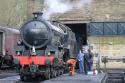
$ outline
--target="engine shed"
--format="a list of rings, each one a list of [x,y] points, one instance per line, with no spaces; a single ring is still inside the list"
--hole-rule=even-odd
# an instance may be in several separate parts
[[[115,59],[114,58],[118,59],[120,58],[124,58],[125,52],[124,53],[125,45],[125,22],[93,22],[87,21],[88,22],[83,21],[85,22],[78,21],[73,22],[75,21],[66,22],[65,20],[64,24],[71,28],[74,33],[75,33],[77,41],[77,44],[78,50],[81,49],[82,44],[83,45],[87,45],[87,44],[89,45],[91,50],[95,56],[94,60],[97,61],[98,59],[98,54],[100,54],[101,55],[99,60],[100,60],[101,64],[100,62],[100,67],[103,68],[104,68],[104,64],[101,62],[101,58],[103,58],[105,56],[111,59]],[[109,61],[107,64],[107,68],[121,68],[125,66],[124,64],[122,64],[121,60],[116,60],[118,61]],[[118,64],[117,65],[117,66],[114,65]]]
[[[77,46],[78,50],[81,49],[81,46],[86,45],[87,45],[87,27],[88,21],[84,21],[76,20],[78,21],[72,20],[68,21],[61,21],[61,22],[70,28],[75,34],[77,42]]]
[[[121,21],[117,22],[90,22],[88,25],[87,30],[88,28],[87,33],[88,33],[87,38],[88,41],[90,46],[93,48],[91,49],[95,55],[99,55],[98,54],[101,56],[100,60],[100,62],[103,57],[107,57],[109,60],[107,64],[107,68],[121,68],[125,67],[125,65],[124,65],[122,60],[119,59],[123,59],[125,54],[124,50],[125,48],[125,22],[120,22]],[[103,62],[101,65],[102,69],[104,66]]]

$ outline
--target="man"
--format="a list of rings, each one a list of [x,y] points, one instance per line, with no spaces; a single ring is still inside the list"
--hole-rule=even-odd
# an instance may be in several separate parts
[[[92,71],[93,61],[93,54],[90,49],[88,49],[89,55],[89,71]]]
[[[83,66],[84,62],[84,54],[80,51],[82,50],[80,50],[77,56],[77,59],[79,63],[79,71],[80,73],[84,73],[84,64]]]
[[[89,66],[89,55],[88,48],[89,50],[88,46],[84,46],[83,45],[82,50],[84,54],[84,66],[85,74],[87,74],[87,72],[88,72],[90,67]]]
[[[85,74],[87,74],[87,72],[92,70],[93,60],[93,55],[91,51],[88,46],[83,46],[84,59],[84,64],[85,70]]]
[[[68,60],[67,63],[69,66],[69,75],[73,76],[75,74],[75,70],[76,60],[73,58],[72,58]]]

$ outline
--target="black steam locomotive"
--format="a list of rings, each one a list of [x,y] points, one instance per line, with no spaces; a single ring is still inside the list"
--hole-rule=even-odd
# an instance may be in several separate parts
[[[34,18],[23,25],[20,30],[22,41],[17,45],[16,50],[17,56],[15,56],[15,63],[16,65],[20,65],[20,76],[22,80],[26,80],[26,78],[36,77],[39,76],[39,77],[43,76],[47,79],[50,79],[50,77],[55,77],[63,73],[66,67],[65,63],[67,60],[68,59],[72,57],[76,57],[76,40],[75,35],[70,28],[58,22],[52,21],[54,22],[47,21],[42,19],[41,17],[42,13],[34,13]]]

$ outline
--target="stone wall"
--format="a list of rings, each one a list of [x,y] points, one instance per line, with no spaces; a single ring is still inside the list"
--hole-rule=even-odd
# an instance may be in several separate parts
[[[91,4],[85,5],[84,8],[79,9],[75,10],[73,10],[70,12],[68,12],[62,15],[60,15],[58,19],[63,19],[67,20],[65,19],[70,20],[70,19],[77,20],[81,20],[96,21],[125,21],[125,0],[92,0]]]
[[[28,2],[27,6],[28,8],[27,13],[27,17],[29,20],[32,16],[32,13],[35,12],[41,11],[44,7],[43,6],[43,1],[45,0],[26,0],[28,1],[27,4]]]
[[[14,27],[18,27],[26,20],[27,16],[27,1],[25,0],[1,0],[0,3],[0,26],[5,26]]]
[[[91,4],[85,5],[83,8],[79,9],[72,9],[72,10],[67,12],[63,14],[57,14],[52,16],[51,19],[56,20],[83,20],[92,21],[90,20],[95,21],[124,21],[125,17],[125,0],[92,0]],[[28,9],[33,9],[29,11],[28,10],[29,16],[32,16],[29,14],[33,11],[37,11],[40,10],[40,12],[43,8],[43,1],[42,4],[40,0],[33,0],[35,1],[30,0],[30,4],[33,3],[34,3],[34,6],[31,7],[30,5]],[[71,0],[74,1],[76,0]]]
[[[90,11],[91,11],[91,16],[93,20],[98,21],[124,21],[125,19],[125,0],[93,0],[93,3],[92,3]]]
[[[64,21],[67,20],[67,21],[76,20],[77,22],[82,20],[83,21],[115,21],[125,21],[125,0],[92,0],[91,4],[86,5],[83,7],[79,9],[72,9],[72,10],[67,12],[63,14],[58,14],[52,15],[51,19],[54,20]],[[16,27],[20,26],[23,22],[32,17],[32,13],[38,11],[42,11],[44,7],[43,2],[45,1],[43,0],[1,0],[0,5],[0,25],[5,26],[16,26]],[[71,2],[76,1],[74,0],[70,0]]]
[[[82,9],[73,9],[63,14],[56,14],[52,15],[50,19],[53,20],[88,20],[89,18],[90,17],[86,14],[85,10],[86,12],[85,8],[80,8]],[[43,11],[44,7],[43,3],[45,2],[41,0],[28,0],[28,18],[31,18],[33,12],[38,11]],[[73,2],[78,0],[70,0],[71,2],[75,4],[75,2]]]

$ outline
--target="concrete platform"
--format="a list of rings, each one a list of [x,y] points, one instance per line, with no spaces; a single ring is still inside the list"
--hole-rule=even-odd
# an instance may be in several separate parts
[[[78,74],[77,72],[77,74],[73,76],[69,76],[68,74],[65,74],[59,77],[48,80],[47,80],[41,83],[103,83],[103,81],[106,75],[105,73],[100,73],[96,75],[90,75]]]
[[[0,70],[0,83],[14,83],[19,80],[19,78],[18,73],[14,70],[5,70],[7,71],[3,70]],[[17,77],[18,77],[18,78],[17,79]]]
[[[105,79],[106,74],[104,73],[100,73],[96,75],[89,75],[79,74],[77,73],[73,76],[69,76],[69,74],[65,74],[55,78],[53,78],[49,80],[44,80],[40,82],[34,82],[30,80],[28,82],[24,82],[20,81],[20,78],[18,74],[13,72],[7,72],[9,73],[2,72],[0,75],[1,79],[0,77],[0,83],[106,83],[102,81]]]

